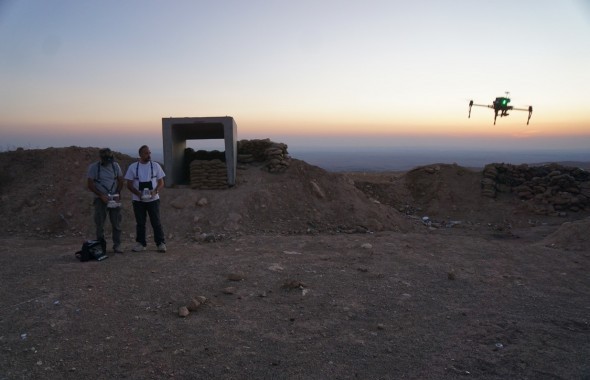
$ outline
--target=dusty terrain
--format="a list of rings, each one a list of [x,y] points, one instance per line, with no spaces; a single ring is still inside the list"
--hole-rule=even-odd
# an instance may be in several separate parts
[[[167,235],[168,253],[158,253],[151,241],[146,252],[134,253],[129,250],[135,239],[129,192],[123,192],[124,233],[127,251],[100,262],[80,263],[73,257],[84,239],[93,238],[91,195],[85,189],[86,166],[96,159],[98,148],[72,148],[0,152],[0,379],[160,378],[288,379],[444,379],[467,378],[490,379],[590,379],[590,222],[588,209],[551,216],[535,214],[512,194],[500,194],[495,200],[480,195],[481,172],[454,165],[435,164],[405,173],[331,173],[294,159],[286,172],[272,175],[256,164],[240,166],[236,187],[225,190],[166,189],[161,193],[163,224]],[[177,311],[200,295],[207,300],[183,319]],[[133,159],[118,153],[117,158],[124,169]]]

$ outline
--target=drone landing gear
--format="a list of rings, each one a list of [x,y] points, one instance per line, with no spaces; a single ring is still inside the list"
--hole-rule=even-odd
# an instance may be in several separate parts
[[[473,100],[470,100],[469,104],[469,108],[468,119],[471,115],[471,111],[473,106],[485,107],[490,108],[494,110],[494,126],[496,123],[497,117],[500,116],[500,117],[509,116],[508,111],[516,110],[521,111],[528,111],[528,115],[527,124],[528,126],[533,111],[533,107],[528,105],[528,108],[518,108],[508,105],[511,99],[507,98],[496,98],[491,105],[475,104]]]
[[[532,115],[533,109],[532,105],[531,107],[530,105],[528,108],[529,115],[528,113],[527,125],[529,125],[529,122]]]

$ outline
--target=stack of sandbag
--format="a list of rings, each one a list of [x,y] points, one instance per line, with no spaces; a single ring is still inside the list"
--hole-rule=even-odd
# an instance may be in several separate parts
[[[284,171],[289,167],[290,157],[288,153],[286,144],[273,142],[269,139],[256,139],[254,140],[242,140],[238,141],[238,162],[242,163],[263,162],[264,164],[264,168],[271,172],[275,173]]]
[[[228,188],[228,180],[227,167],[225,163],[218,159],[212,160],[193,160],[190,164],[190,187],[194,189],[202,189],[206,190],[224,189]]]

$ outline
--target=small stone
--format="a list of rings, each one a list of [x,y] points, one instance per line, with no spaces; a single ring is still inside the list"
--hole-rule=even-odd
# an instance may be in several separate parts
[[[366,249],[372,249],[372,245],[369,243],[365,243],[361,245],[361,248]]]
[[[189,303],[187,306],[187,309],[192,312],[197,310],[200,307],[201,303],[197,300],[193,298]]]
[[[284,270],[284,268],[280,265],[277,263],[272,263],[268,268],[269,270],[277,272],[280,271]]]
[[[208,299],[204,296],[200,295],[201,296],[197,296],[196,299],[201,304],[202,304],[206,303]]]
[[[234,288],[236,287],[227,287],[223,289],[222,288],[222,293],[230,295],[233,294],[235,294],[236,289]]]
[[[245,279],[245,278],[244,274],[240,273],[231,273],[226,277],[231,281],[241,281]]]
[[[180,308],[179,306],[178,313],[179,317],[183,317],[181,318],[187,317],[190,313],[187,307],[185,306],[181,306]]]
[[[304,283],[298,280],[287,280],[283,283],[282,288],[287,289],[298,289],[296,288],[302,289],[307,287]]]
[[[326,196],[324,192],[316,182],[312,181],[310,181],[310,183],[312,190],[313,194],[317,197],[321,199],[324,199]]]
[[[449,280],[455,280],[456,277],[454,272],[448,272],[447,276]]]

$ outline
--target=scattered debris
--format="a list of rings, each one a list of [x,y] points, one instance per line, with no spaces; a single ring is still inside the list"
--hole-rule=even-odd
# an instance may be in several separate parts
[[[297,289],[302,289],[307,287],[307,285],[302,282],[298,280],[294,280],[291,279],[287,280],[286,280],[281,287],[284,289],[288,290]]]

